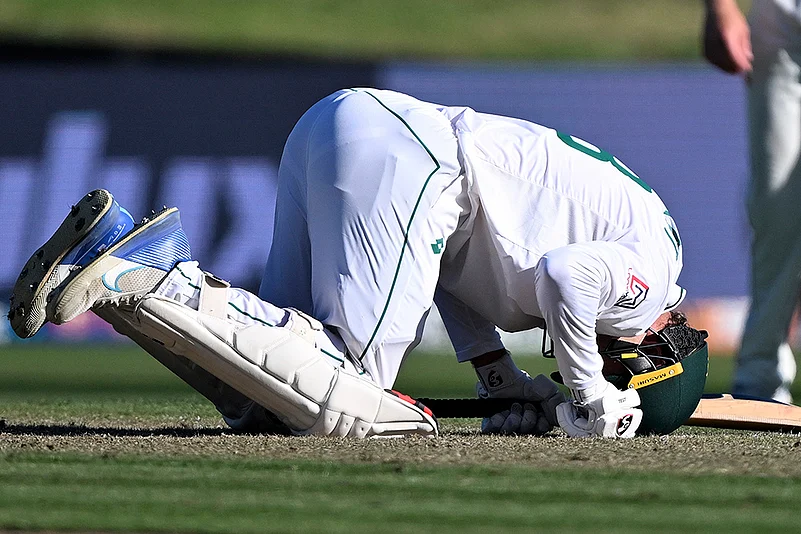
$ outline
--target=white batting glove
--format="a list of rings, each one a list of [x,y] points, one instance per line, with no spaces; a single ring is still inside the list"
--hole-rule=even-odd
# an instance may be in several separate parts
[[[588,390],[572,390],[575,400],[560,404],[556,409],[559,426],[571,437],[633,438],[642,420],[643,411],[635,407],[640,405],[639,394],[633,388],[622,392],[604,380],[602,383]]]
[[[559,390],[555,383],[542,374],[532,379],[525,371],[519,370],[508,354],[489,365],[475,368],[479,379],[477,386],[477,393],[480,398],[509,398],[527,402],[512,404],[509,410],[505,410],[482,420],[481,431],[486,434],[531,434],[540,435],[549,431],[557,425],[556,407],[565,401],[565,397]]]

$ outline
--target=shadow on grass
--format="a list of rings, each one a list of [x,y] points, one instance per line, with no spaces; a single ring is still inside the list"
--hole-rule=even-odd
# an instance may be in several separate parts
[[[280,435],[275,433],[263,432],[246,432],[225,428],[181,428],[177,427],[167,428],[144,429],[62,424],[47,425],[43,424],[5,424],[0,419],[0,434],[17,435],[58,436],[100,436],[123,437],[157,437],[161,436],[185,438],[192,437],[208,437],[226,435]]]
[[[173,437],[180,438],[203,437],[213,437],[226,435],[259,436],[286,436],[290,434],[279,430],[259,432],[253,432],[241,431],[228,428],[193,428],[171,427],[147,429],[125,428],[106,426],[89,426],[81,424],[7,424],[0,419],[0,435],[33,436],[55,436],[62,437],[99,436],[122,437]],[[447,429],[447,435],[457,437],[471,437],[479,433],[474,420],[466,419],[456,419],[457,426]],[[472,429],[470,423],[474,425]]]

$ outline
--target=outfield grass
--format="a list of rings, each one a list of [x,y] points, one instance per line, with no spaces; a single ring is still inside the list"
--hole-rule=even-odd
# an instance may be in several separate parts
[[[0,457],[0,526],[14,529],[167,531],[216,532],[537,532],[660,531],[703,532],[734,532],[789,532],[797,530],[796,510],[801,506],[800,481],[734,476],[687,477],[667,474],[594,472],[572,469],[534,470],[524,467],[432,467],[372,464],[360,465],[297,461],[137,458],[113,458],[44,454],[22,454]],[[725,497],[718,492],[726,487]]]
[[[303,55],[328,58],[369,59],[404,58],[543,60],[579,59],[584,60],[697,60],[702,8],[702,0],[636,0],[539,0],[438,0],[434,2],[423,0],[234,0],[3,0],[0,21],[0,36],[44,43],[94,43],[140,49],[157,48]]]

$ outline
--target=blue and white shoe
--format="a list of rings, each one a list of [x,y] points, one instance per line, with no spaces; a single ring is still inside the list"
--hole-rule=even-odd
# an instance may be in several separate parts
[[[107,250],[97,256],[64,285],[47,306],[47,318],[55,324],[66,323],[94,306],[131,304],[154,289],[177,263],[192,260],[188,240],[182,228],[179,211],[175,208],[166,208],[146,218]]]
[[[118,241],[135,226],[130,214],[116,202],[108,191],[96,190],[87,194],[71,208],[70,212],[51,238],[35,252],[25,264],[16,282],[12,293],[8,317],[15,333],[24,339],[33,336],[46,321],[46,304],[58,287],[79,269],[89,263],[99,254]]]

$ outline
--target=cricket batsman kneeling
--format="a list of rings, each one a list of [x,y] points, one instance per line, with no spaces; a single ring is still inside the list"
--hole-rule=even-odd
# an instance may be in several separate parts
[[[485,433],[543,434],[558,425],[571,437],[630,437],[639,432],[670,432],[686,421],[700,398],[706,374],[706,337],[671,312],[685,294],[676,281],[682,266],[682,247],[676,225],[657,194],[617,158],[582,140],[530,122],[422,102],[404,94],[374,89],[348,89],[325,97],[304,114],[288,138],[281,161],[272,245],[258,296],[230,286],[193,263],[177,209],[164,209],[138,223],[103,190],[93,191],[77,203],[53,236],[26,264],[15,287],[9,317],[17,335],[31,337],[46,321],[61,324],[90,309],[132,339],[215,404],[230,427],[246,430],[286,429],[295,434],[354,436],[438,435],[437,421],[427,407],[390,390],[406,355],[418,344],[429,309],[436,302],[460,362],[470,361],[477,371],[479,396],[520,401],[481,423]],[[573,395],[569,401],[546,376],[531,377],[515,365],[497,333],[547,326],[562,381]]]

